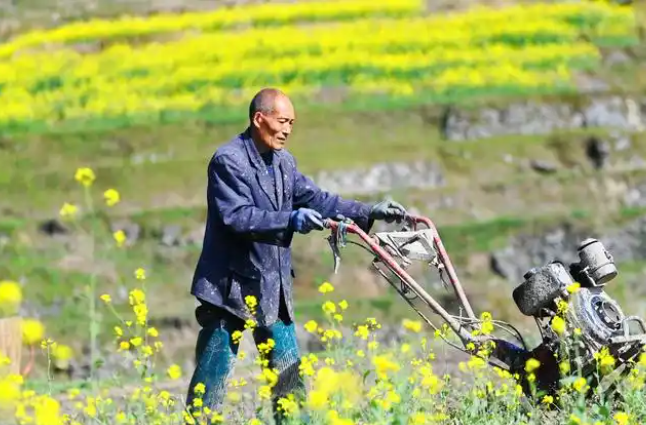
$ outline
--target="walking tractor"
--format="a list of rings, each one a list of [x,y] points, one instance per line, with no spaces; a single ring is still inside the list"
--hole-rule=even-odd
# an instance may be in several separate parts
[[[394,288],[413,309],[434,329],[440,328],[429,320],[427,309],[438,315],[460,340],[461,346],[443,336],[446,342],[456,348],[471,355],[479,355],[483,347],[491,347],[485,359],[491,366],[505,369],[515,376],[528,395],[531,381],[535,394],[555,395],[561,386],[562,370],[559,366],[566,358],[573,371],[577,371],[589,381],[588,395],[592,397],[594,388],[598,388],[607,394],[615,390],[620,378],[629,373],[646,343],[646,326],[641,318],[624,315],[619,304],[605,292],[605,285],[617,276],[618,272],[612,256],[598,239],[585,239],[578,247],[579,261],[569,265],[554,261],[527,271],[522,282],[511,293],[520,313],[535,319],[542,341],[535,348],[528,347],[521,333],[511,324],[498,320],[487,320],[498,332],[483,332],[484,321],[476,316],[463,289],[438,232],[432,221],[428,217],[408,215],[400,222],[402,228],[396,231],[368,234],[349,219],[335,220],[327,219],[324,224],[331,232],[328,238],[335,260],[334,271],[337,272],[340,259],[340,248],[349,242],[359,245],[375,256],[371,264]],[[406,271],[414,261],[422,262],[437,270],[442,281],[446,275],[460,305],[459,314],[452,314]],[[533,370],[526,367],[529,359],[536,359],[539,365]],[[347,235],[355,235],[361,242],[350,241]],[[605,372],[598,373],[601,362]],[[501,332],[510,337],[500,337]]]

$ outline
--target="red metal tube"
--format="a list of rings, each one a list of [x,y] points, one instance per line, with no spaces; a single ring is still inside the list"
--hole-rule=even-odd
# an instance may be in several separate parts
[[[438,254],[442,263],[444,264],[451,283],[457,296],[465,309],[468,316],[473,319],[477,319],[463,289],[446,250],[442,242],[437,229],[431,219],[421,216],[410,216],[410,219],[415,223],[422,223],[428,226],[428,228],[432,229],[434,242],[438,250]]]
[[[402,279],[408,287],[421,297],[430,308],[442,317],[447,324],[460,336],[463,341],[472,341],[476,339],[455,319],[431,296],[396,262],[394,258],[358,226],[354,223],[348,223],[345,228],[348,233],[352,233],[358,235],[382,261],[386,263],[388,267]],[[324,225],[333,231],[337,231],[339,223],[332,220],[326,220]],[[434,238],[439,241],[438,232],[434,231]],[[463,294],[461,287],[453,285],[458,290]],[[440,242],[438,249],[443,250]],[[473,315],[469,305],[468,311]],[[444,258],[448,258],[444,250]]]

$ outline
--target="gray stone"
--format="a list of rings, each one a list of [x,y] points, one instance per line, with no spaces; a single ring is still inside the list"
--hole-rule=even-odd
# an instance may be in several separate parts
[[[567,264],[578,261],[577,246],[583,240],[589,237],[593,237],[599,239],[611,253],[617,262],[640,261],[646,259],[646,216],[643,216],[622,227],[605,231],[601,234],[591,231],[574,230],[570,225],[564,224],[556,227],[543,234],[534,235],[530,234],[524,234],[513,237],[507,247],[491,253],[492,270],[496,273],[517,284],[521,282],[524,273],[533,267],[544,265],[552,261],[561,261]]]
[[[624,52],[620,50],[612,50],[609,54],[605,56],[604,61],[606,64],[611,65],[625,64],[626,63],[631,62],[631,58]]]
[[[121,230],[125,233],[127,240],[127,244],[131,245],[137,242],[141,235],[141,227],[139,224],[132,222],[128,220],[119,220],[111,223],[111,231],[114,232]]]
[[[543,160],[530,160],[530,167],[534,170],[538,172],[543,174],[552,173],[557,171],[557,165],[551,162]]]
[[[409,188],[435,188],[443,186],[445,182],[443,174],[437,164],[420,161],[409,163],[378,163],[367,169],[324,171],[319,172],[313,179],[322,189],[335,193],[365,195]]]
[[[201,246],[204,238],[205,226],[201,226],[191,231],[185,236],[184,241],[185,245],[197,246]]]
[[[587,127],[604,127],[629,128],[629,122],[625,102],[620,98],[615,96],[609,99],[591,99],[591,104],[584,109],[585,123]]]
[[[161,243],[166,246],[177,246],[181,244],[181,237],[182,231],[180,226],[174,225],[170,225],[168,226],[164,226],[162,230],[161,239]]]
[[[444,138],[451,141],[461,141],[516,134],[531,135],[548,134],[557,130],[575,129],[585,127],[603,127],[631,131],[640,130],[645,113],[628,100],[617,96],[605,96],[599,95],[590,97],[587,105],[582,106],[582,110],[568,103],[541,103],[532,101],[518,102],[499,108],[484,107],[473,109],[463,109],[453,106],[446,109],[442,118],[441,129]],[[589,91],[605,91],[602,82],[588,81],[578,81]]]

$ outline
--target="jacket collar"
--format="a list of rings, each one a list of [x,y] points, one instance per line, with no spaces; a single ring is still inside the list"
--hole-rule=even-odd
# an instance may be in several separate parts
[[[283,202],[283,182],[282,173],[284,172],[281,159],[283,155],[281,151],[274,151],[272,162],[274,173],[274,183],[271,183],[271,179],[264,162],[253,141],[249,127],[240,135],[251,163],[256,169],[256,177],[262,190],[268,197],[274,206],[279,209]],[[274,185],[277,189],[278,195],[278,200],[276,194],[274,189]]]
[[[251,136],[251,131],[248,127],[240,136],[242,140],[248,155],[251,161],[252,165],[258,169],[262,170],[266,169],[265,168],[264,162],[257,149]],[[282,151],[274,151],[272,165],[275,167],[279,166],[281,162],[283,155]]]

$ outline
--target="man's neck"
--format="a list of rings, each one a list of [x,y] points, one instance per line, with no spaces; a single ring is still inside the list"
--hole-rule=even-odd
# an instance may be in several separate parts
[[[252,128],[250,131],[251,138],[257,150],[261,155],[271,151],[272,150],[261,141],[256,133]]]

